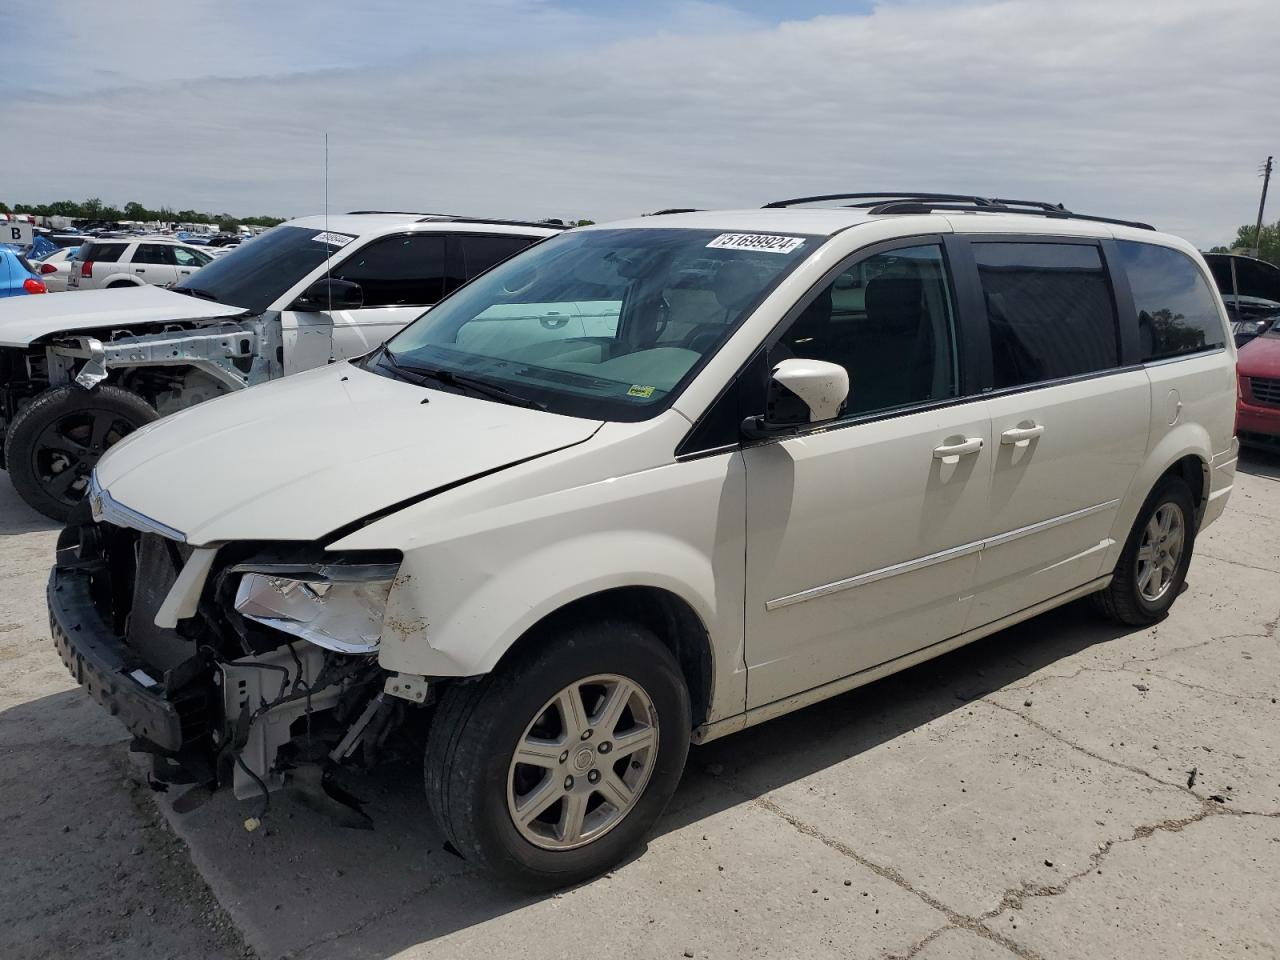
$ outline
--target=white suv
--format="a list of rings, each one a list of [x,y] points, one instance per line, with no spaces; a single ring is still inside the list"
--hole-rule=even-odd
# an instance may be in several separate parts
[[[81,245],[74,255],[66,289],[70,291],[150,285],[166,286],[179,282],[194,273],[213,259],[207,252],[175,240],[161,237],[144,237],[131,239],[93,239]]]
[[[136,427],[218,395],[367,353],[457,287],[507,257],[565,229],[564,225],[429,214],[359,212],[340,216],[302,218],[279,225],[177,283],[172,291],[126,282],[130,289],[90,291],[46,305],[6,305],[0,329],[0,429],[3,433],[3,465],[22,499],[39,511],[62,521],[84,496],[90,470],[103,451]],[[87,274],[112,286],[108,270],[131,269],[145,241],[94,241],[81,248],[70,278]],[[114,244],[134,261],[105,265],[93,260],[107,244]]]
[[[462,856],[520,883],[551,887],[598,874],[638,847],[678,784],[690,742],[705,742],[874,680],[1086,594],[1125,624],[1155,622],[1177,599],[1198,532],[1222,513],[1234,482],[1234,349],[1219,295],[1193,246],[1141,225],[1077,216],[1057,206],[932,195],[851,197],[854,209],[796,207],[656,216],[573,231],[523,252],[452,295],[369,356],[214,401],[126,437],[97,467],[89,506],[66,530],[48,591],[55,645],[76,676],[145,743],[262,802],[306,756],[297,736],[329,737],[329,762],[370,757],[409,708],[432,713],[425,768],[428,805]]]

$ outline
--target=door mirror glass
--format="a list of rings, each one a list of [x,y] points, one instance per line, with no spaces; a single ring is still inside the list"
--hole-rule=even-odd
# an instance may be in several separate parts
[[[294,303],[290,309],[302,312],[315,312],[333,309],[360,309],[364,304],[363,291],[360,284],[350,281],[331,278],[325,278],[314,282]]]
[[[774,368],[769,381],[765,416],[748,418],[743,424],[744,434],[757,438],[786,432],[800,425],[830,421],[839,416],[849,395],[850,383],[848,372],[839,364],[820,360],[792,358],[780,361]]]

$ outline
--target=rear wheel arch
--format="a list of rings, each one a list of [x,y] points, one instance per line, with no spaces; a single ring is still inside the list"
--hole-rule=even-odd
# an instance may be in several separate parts
[[[554,642],[564,624],[624,619],[637,623],[651,631],[673,655],[679,665],[688,690],[694,728],[705,722],[712,702],[714,682],[714,658],[710,635],[701,617],[687,601],[670,590],[652,586],[630,586],[607,589],[578,598],[547,614],[524,632],[503,654],[494,668],[496,670],[531,647]]]

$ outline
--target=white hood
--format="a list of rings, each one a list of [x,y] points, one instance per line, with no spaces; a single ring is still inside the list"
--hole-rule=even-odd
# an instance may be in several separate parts
[[[362,517],[449,484],[584,441],[598,429],[600,423],[419,387],[343,363],[314,370],[210,401],[144,427],[113,447],[97,466],[98,483],[117,502],[183,534],[194,545],[233,540],[314,540]]]
[[[240,316],[248,312],[245,308],[226,305],[175,293],[153,285],[6,298],[0,301],[0,346],[25,347],[43,336],[111,327]]]

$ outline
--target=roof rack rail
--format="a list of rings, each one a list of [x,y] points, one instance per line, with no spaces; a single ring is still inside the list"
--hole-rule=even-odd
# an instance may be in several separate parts
[[[560,221],[532,221],[496,218],[433,214],[421,217],[417,222],[447,222],[477,224],[489,224],[503,226],[515,226],[534,227],[565,230],[570,226]]]
[[[419,211],[385,210],[354,210],[349,212],[345,215],[398,215],[424,217],[425,216],[441,216],[437,214],[429,214]]]
[[[1064,205],[1045,202],[953,194],[905,192],[863,192],[802,197],[765,204],[765,208],[783,208],[800,204],[849,200],[858,201],[845,206],[864,209],[871,214],[919,214],[941,211],[1009,213],[1041,216],[1060,219],[1075,219],[1119,225],[1148,230],[1156,230],[1155,226],[1142,222],[1077,213],[1067,209]]]
[[[679,214],[697,212],[701,212],[701,208],[664,208],[645,215],[643,216],[653,216]]]

